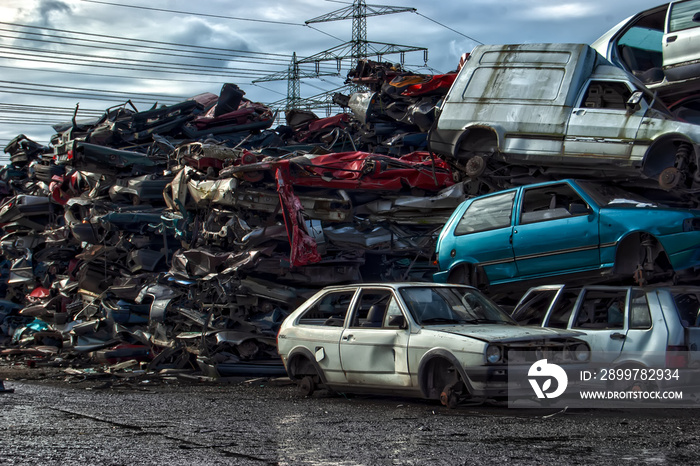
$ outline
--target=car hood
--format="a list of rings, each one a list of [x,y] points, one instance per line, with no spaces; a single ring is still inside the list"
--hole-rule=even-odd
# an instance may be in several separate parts
[[[497,324],[483,324],[479,325],[465,324],[463,325],[430,326],[423,328],[434,331],[455,334],[477,339],[485,342],[500,343],[521,342],[531,340],[536,340],[560,338],[570,338],[584,335],[580,332],[563,330],[530,326],[521,326]]]

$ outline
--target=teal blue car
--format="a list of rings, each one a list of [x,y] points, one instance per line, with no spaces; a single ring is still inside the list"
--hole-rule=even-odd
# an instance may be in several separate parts
[[[563,180],[524,186],[465,200],[453,213],[441,231],[437,244],[436,254],[439,271],[432,276],[435,282],[468,284],[481,287],[501,285],[513,286],[520,283],[546,282],[556,275],[556,282],[573,282],[594,277],[627,281],[643,284],[651,280],[676,277],[679,272],[691,272],[700,265],[700,210],[666,207],[630,193],[614,185],[578,180]]]

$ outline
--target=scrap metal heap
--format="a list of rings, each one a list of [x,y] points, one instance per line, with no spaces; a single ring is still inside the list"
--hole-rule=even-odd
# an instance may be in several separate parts
[[[247,100],[236,84],[224,84],[219,95],[204,93],[179,104],[138,111],[130,102],[107,109],[100,119],[59,124],[48,147],[20,135],[4,148],[12,162],[0,170],[0,223],[4,234],[1,240],[0,338],[5,356],[19,355],[60,365],[103,364],[110,372],[128,367],[165,372],[181,371],[209,376],[285,374],[276,350],[276,333],[281,322],[300,302],[325,285],[372,280],[431,280],[434,243],[438,230],[466,194],[446,163],[425,151],[426,133],[434,118],[435,103],[446,93],[456,73],[440,76],[415,75],[388,63],[360,62],[348,80],[370,87],[371,93],[335,97],[354,111],[323,119],[307,111],[288,111],[286,125],[271,129],[277,115],[264,105]]]

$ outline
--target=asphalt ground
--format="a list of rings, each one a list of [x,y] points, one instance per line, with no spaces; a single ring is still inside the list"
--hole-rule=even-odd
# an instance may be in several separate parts
[[[26,368],[0,365],[4,387],[15,392],[0,394],[0,464],[7,465],[258,465],[459,465],[508,463],[513,465],[586,464],[700,464],[700,417],[696,409],[604,410],[516,409],[491,405],[464,405],[452,410],[433,402],[404,398],[331,394],[323,390],[302,398],[288,379],[229,379],[227,383],[200,381],[192,378],[140,376],[136,378],[72,377],[58,368]]]

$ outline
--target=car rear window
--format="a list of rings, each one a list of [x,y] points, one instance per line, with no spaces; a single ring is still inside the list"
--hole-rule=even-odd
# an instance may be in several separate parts
[[[338,291],[325,294],[299,317],[298,324],[303,325],[314,325],[337,326],[342,327],[350,304],[356,291]]]
[[[530,67],[480,67],[473,74],[463,93],[463,98],[477,99],[510,100],[554,101],[558,96],[564,76],[564,68],[546,68],[534,64]]]
[[[513,207],[513,202],[515,191],[502,194],[491,196],[481,199],[477,199],[473,201],[456,226],[454,234],[458,236],[465,234],[491,230],[510,226]]]

